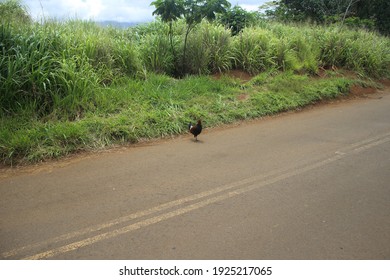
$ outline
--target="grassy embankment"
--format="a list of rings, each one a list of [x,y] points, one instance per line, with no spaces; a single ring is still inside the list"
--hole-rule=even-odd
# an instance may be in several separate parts
[[[50,158],[55,158],[79,151],[92,150],[125,143],[135,143],[141,140],[175,135],[185,132],[188,122],[201,118],[208,127],[244,119],[255,118],[297,108],[323,100],[349,94],[350,85],[358,83],[364,86],[370,78],[389,77],[390,55],[390,39],[369,32],[317,26],[294,26],[261,22],[258,26],[245,29],[242,34],[232,37],[229,31],[218,25],[205,22],[190,34],[186,65],[181,65],[184,27],[182,22],[177,23],[174,29],[175,51],[171,50],[167,32],[167,26],[159,22],[124,30],[100,27],[88,22],[69,21],[64,23],[48,22],[44,24],[28,23],[19,24],[2,22],[0,29],[0,106],[0,162],[7,164],[41,161]],[[221,79],[214,79],[212,74],[227,71],[237,69],[251,74],[254,78],[245,83],[224,74]],[[327,69],[336,68],[355,72],[358,79],[344,77],[329,69],[325,78],[318,79],[319,68]],[[179,71],[185,69],[185,77],[180,80],[172,77]]]

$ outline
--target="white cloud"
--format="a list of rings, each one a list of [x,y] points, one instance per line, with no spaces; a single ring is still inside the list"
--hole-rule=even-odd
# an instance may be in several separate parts
[[[244,4],[240,5],[242,8],[248,11],[255,11],[259,10],[259,5],[253,4]]]
[[[23,4],[27,6],[33,18],[39,20],[44,14],[44,17],[49,18],[64,19],[75,18],[86,20],[110,20],[132,22],[144,22],[153,20],[152,12],[154,11],[154,7],[150,5],[153,0],[70,0],[22,0]],[[232,6],[237,4],[248,10],[253,11],[257,10],[259,6],[268,1],[269,0],[231,0]]]
[[[59,4],[60,11],[65,11],[67,12],[69,17],[74,17],[82,19],[94,19],[98,18],[100,14],[104,11],[104,7],[101,0],[95,1],[97,0],[67,0],[65,1],[59,1],[60,6]]]
[[[74,18],[86,20],[104,20],[127,21],[137,22],[154,20],[152,14],[153,8],[148,1],[132,0],[39,0],[24,0],[23,4],[27,6],[29,11],[34,19],[39,19],[43,17],[48,18],[65,19]]]

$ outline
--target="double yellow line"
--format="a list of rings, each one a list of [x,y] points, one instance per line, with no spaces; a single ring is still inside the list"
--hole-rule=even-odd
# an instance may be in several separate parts
[[[279,170],[263,175],[256,176],[242,180],[216,188],[156,206],[146,210],[140,211],[94,226],[66,234],[41,242],[26,246],[1,254],[3,259],[16,258],[20,255],[22,259],[45,259],[54,257],[101,241],[119,236],[193,211],[207,206],[260,188],[321,167],[351,155],[359,153],[390,141],[390,132],[379,136],[368,139],[349,145],[344,149],[340,151],[336,151],[333,156],[327,158],[317,162],[311,163],[301,167],[288,170]],[[48,245],[56,245],[53,249],[47,250],[39,249]],[[105,230],[107,232],[98,233]],[[133,223],[127,224],[132,221]]]

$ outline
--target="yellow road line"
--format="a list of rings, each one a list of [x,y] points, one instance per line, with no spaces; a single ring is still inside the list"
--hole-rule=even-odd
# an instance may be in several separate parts
[[[93,233],[100,230],[112,227],[116,225],[157,213],[175,207],[181,207],[175,210],[165,213],[113,230],[90,237],[65,245],[29,256],[24,259],[44,259],[75,250],[92,244],[101,241],[134,231],[189,212],[202,208],[211,204],[225,200],[250,191],[306,172],[323,166],[346,157],[351,154],[356,154],[387,142],[390,141],[390,133],[381,136],[368,139],[350,145],[344,149],[342,153],[336,153],[333,157],[289,171],[277,171],[264,175],[256,176],[193,195],[166,203],[146,210],[137,212],[99,225],[59,236],[50,240],[19,248],[2,254],[3,257],[8,258],[16,255],[39,247],[43,245],[61,242],[74,238]],[[182,206],[186,203],[192,202],[203,198],[208,198],[201,201],[187,206]],[[209,198],[209,196],[221,193],[228,192]]]

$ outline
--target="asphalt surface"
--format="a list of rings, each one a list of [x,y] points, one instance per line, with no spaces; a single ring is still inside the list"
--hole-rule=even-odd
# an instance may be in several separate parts
[[[205,129],[195,143],[191,135],[130,147],[53,162],[31,167],[0,171],[0,259],[390,259],[390,93],[380,92],[356,100],[339,102],[310,109],[240,124],[229,128]]]

